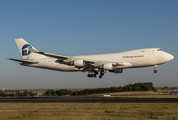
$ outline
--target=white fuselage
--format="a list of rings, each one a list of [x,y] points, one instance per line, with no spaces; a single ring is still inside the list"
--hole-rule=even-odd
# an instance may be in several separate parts
[[[128,51],[119,53],[107,54],[92,55],[76,56],[70,57],[73,59],[86,59],[99,61],[114,62],[112,63],[123,62],[127,62],[133,65],[122,69],[130,68],[145,67],[157,65],[165,63],[173,59],[174,57],[170,54],[160,50],[161,49],[155,48],[150,48],[148,49],[141,49]],[[36,61],[40,63],[36,64],[20,64],[23,65],[33,67],[48,69],[52,70],[63,71],[79,71],[79,69],[77,67],[68,65],[62,64],[55,62],[58,59],[54,58],[44,58],[40,59],[35,59],[32,61]],[[122,66],[118,67],[121,68],[122,68]]]

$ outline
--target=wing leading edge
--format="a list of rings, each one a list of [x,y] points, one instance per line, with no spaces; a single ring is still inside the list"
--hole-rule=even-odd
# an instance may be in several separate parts
[[[70,58],[70,57],[59,55],[49,53],[43,52],[38,51],[32,48],[28,47],[28,48],[31,52],[43,55],[55,58],[62,60],[65,60]]]

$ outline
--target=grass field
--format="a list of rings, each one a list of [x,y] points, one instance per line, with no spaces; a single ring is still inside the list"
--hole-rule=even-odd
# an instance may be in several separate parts
[[[178,120],[178,103],[0,103],[0,120],[14,120],[12,119],[19,120],[149,120],[153,119],[162,120]]]

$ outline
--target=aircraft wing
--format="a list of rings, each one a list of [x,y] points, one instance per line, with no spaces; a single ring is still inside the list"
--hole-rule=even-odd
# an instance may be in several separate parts
[[[70,57],[59,55],[48,53],[38,51],[32,48],[28,47],[29,50],[34,53],[40,54],[51,57],[56,58],[61,60],[65,60],[70,58]]]
[[[84,60],[85,62],[85,67],[83,67],[82,71],[92,71],[90,70],[97,68],[98,69],[102,69],[109,70],[104,68],[106,67],[103,66],[111,65],[114,71],[114,69],[124,69],[125,67],[125,69],[130,67],[133,65],[127,62],[122,62],[124,61],[120,62],[116,62],[102,61],[98,61],[92,60],[94,61],[90,60]]]
[[[127,62],[122,61],[120,62],[116,62],[102,61],[96,61],[98,62],[94,62],[94,64],[90,64],[94,66],[99,66],[105,64],[113,64],[111,65],[115,68],[122,67],[129,67],[133,65]]]
[[[13,61],[25,63],[30,64],[38,64],[38,62],[28,61],[24,60],[20,60],[16,59],[8,58],[8,60],[12,60]]]
[[[83,60],[85,63],[85,67],[82,68],[86,70],[87,69],[95,68],[99,68],[99,70],[101,66],[105,64],[112,64],[113,68],[127,68],[133,65],[131,64],[130,63],[121,61],[122,62],[117,62],[101,61],[87,59],[83,59]],[[32,48],[28,47],[29,50],[34,53],[40,54],[51,57],[59,59],[55,61],[61,64],[72,65],[72,64],[70,63],[74,61],[78,59],[76,57],[74,58],[66,56],[59,55],[48,53],[38,51]]]

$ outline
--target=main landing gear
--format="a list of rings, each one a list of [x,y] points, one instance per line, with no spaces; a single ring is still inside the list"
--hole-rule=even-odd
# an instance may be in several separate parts
[[[102,76],[104,76],[104,73],[101,72],[99,77],[101,80]]]
[[[96,71],[94,72],[89,72],[87,76],[91,78],[93,77],[96,78],[98,74],[98,72]],[[104,76],[104,73],[102,72],[101,71],[99,77],[101,80],[102,76]]]
[[[156,67],[157,69],[158,65],[155,65],[154,69],[156,70],[152,71],[156,74],[157,72]]]
[[[93,77],[96,78],[96,77],[98,73],[99,72],[89,72],[87,76],[91,78]]]

